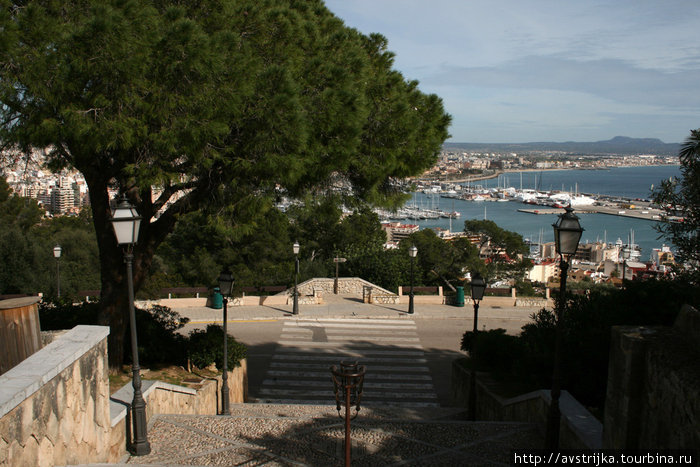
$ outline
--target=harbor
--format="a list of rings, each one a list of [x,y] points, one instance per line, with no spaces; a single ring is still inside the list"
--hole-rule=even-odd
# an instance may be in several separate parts
[[[564,208],[523,202],[514,197],[489,193],[518,192],[520,188],[508,190],[514,180],[520,185],[521,176],[523,191],[556,193],[563,190],[549,190],[554,186],[571,188],[570,193],[577,194],[576,185],[580,188],[578,195],[594,198],[594,203],[586,205],[573,205],[576,214],[580,216],[584,230],[581,242],[629,243],[632,231],[645,259],[653,249],[661,247],[664,242],[655,227],[661,219],[661,211],[649,202],[651,186],[678,174],[678,166],[638,167],[615,168],[608,170],[573,170],[550,171],[543,174],[537,172],[511,173],[506,176],[467,184],[461,185],[449,183],[423,185],[422,190],[417,187],[404,207],[407,211],[377,213],[384,222],[403,222],[416,225],[421,229],[429,228],[453,232],[463,231],[465,220],[483,219],[493,221],[502,228],[519,233],[527,241],[534,243],[552,241],[553,237],[551,225]],[[455,213],[445,216],[440,213]]]

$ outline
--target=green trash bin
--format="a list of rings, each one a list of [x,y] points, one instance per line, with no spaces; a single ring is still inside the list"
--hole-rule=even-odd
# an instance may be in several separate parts
[[[223,306],[223,297],[221,293],[220,294],[220,289],[219,287],[215,287],[212,294],[210,307],[214,309],[221,309]]]
[[[465,299],[464,290],[463,286],[456,286],[455,306],[460,307],[464,307],[465,305]]]

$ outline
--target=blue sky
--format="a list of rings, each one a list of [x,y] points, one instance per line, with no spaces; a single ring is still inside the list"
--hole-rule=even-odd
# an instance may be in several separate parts
[[[700,1],[696,0],[390,0],[326,0],[326,6],[349,25],[364,33],[379,32],[389,39],[389,49],[396,54],[395,66],[406,78],[419,80],[422,91],[439,95],[453,118],[450,142],[475,142],[597,141],[619,136],[658,138],[666,142],[683,142],[692,129],[700,128]]]

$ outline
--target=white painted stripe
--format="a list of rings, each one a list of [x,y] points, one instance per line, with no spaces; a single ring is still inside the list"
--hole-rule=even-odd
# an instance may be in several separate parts
[[[367,336],[365,337],[357,335],[350,335],[346,336],[342,335],[340,336],[326,336],[326,342],[335,341],[352,341],[375,342],[420,342],[420,339],[416,337],[387,337]],[[318,341],[309,341],[310,336],[282,336],[281,339],[290,339],[288,338],[298,339],[302,341],[307,341],[316,343]],[[279,343],[283,344],[290,341],[284,340],[280,340]]]
[[[311,329],[315,328],[332,329],[364,329],[387,330],[395,330],[414,331],[418,328],[414,325],[383,325],[361,324],[350,324],[330,323],[324,324],[317,323],[313,324],[309,324],[301,325],[291,324],[283,326],[283,330],[286,331],[293,329]]]
[[[323,396],[329,394],[329,390],[332,398],[333,396],[333,389],[332,386],[327,391],[311,391],[302,389],[298,390],[294,389],[273,389],[263,388],[260,390],[260,394],[273,396],[277,395],[284,396],[298,396],[302,397],[309,396]],[[365,400],[365,397],[372,398],[377,398],[381,397],[386,398],[390,398],[403,399],[407,398],[420,399],[437,399],[437,395],[433,393],[396,392],[373,391],[373,394],[363,393],[362,399]]]
[[[385,319],[363,318],[316,318],[318,319],[310,318],[299,318],[293,319],[285,321],[285,324],[306,323],[366,323],[389,324],[403,324],[407,323],[412,324],[416,324],[412,319]]]
[[[323,342],[299,341],[281,341],[277,344],[288,346],[294,348],[301,348],[309,346],[318,347],[327,347],[342,350],[347,350],[357,348],[376,348],[378,344],[366,341],[365,339],[360,341],[345,341]],[[422,349],[421,344],[414,344],[407,343],[399,345],[401,349]]]
[[[404,335],[413,336],[417,334],[416,330],[363,330],[356,333],[363,335]],[[282,335],[292,335],[296,334],[307,335],[314,335],[314,329],[302,328],[291,328],[282,330]],[[342,329],[324,328],[327,335],[333,335],[355,331],[351,329]]]
[[[397,383],[381,382],[364,382],[364,389],[389,389],[400,390],[404,389],[417,390],[423,390],[432,391],[434,388],[432,383],[409,383],[401,382]],[[318,387],[328,382],[327,379],[319,381],[279,379],[273,380],[267,379],[262,382],[264,387],[272,386],[295,387]]]
[[[423,351],[415,350],[375,350],[369,349],[365,351],[356,351],[336,349],[319,349],[310,347],[305,349],[302,347],[297,346],[298,347],[281,347],[276,351],[284,353],[311,353],[314,355],[318,355],[319,353],[336,354],[341,353],[348,356],[353,355],[368,356],[373,355],[406,356],[415,356],[417,357],[426,355]]]
[[[421,373],[429,373],[429,368],[422,366],[395,366],[373,365],[368,367],[368,371],[396,372]],[[271,362],[270,367],[273,368],[283,368],[288,369],[292,367],[302,369],[319,369],[327,371],[330,375],[330,367],[328,363],[291,363]],[[359,364],[363,364],[360,360]]]
[[[328,379],[331,375],[330,368],[326,368],[326,371],[297,371],[275,370],[268,370],[266,374],[267,377],[276,376],[289,376],[303,378],[317,378]],[[386,380],[405,380],[428,381],[432,381],[431,376],[427,375],[385,374],[378,374],[373,373],[365,375],[365,381]]]
[[[375,400],[365,401],[364,396],[360,408],[375,407],[391,407],[414,408],[429,408],[440,407],[440,404],[429,402],[403,402],[380,400]],[[325,399],[321,400],[317,399],[287,399],[265,398],[263,399],[257,399],[255,403],[279,404],[292,405],[296,404],[303,405],[335,406],[336,404],[335,400],[329,400]],[[344,414],[344,408],[341,408],[341,414]],[[351,413],[355,413],[354,408]]]
[[[272,360],[282,360],[293,361],[297,360],[308,361],[312,361],[317,360],[337,362],[338,360],[338,356],[308,356],[302,355],[298,356],[292,355],[276,355],[273,356]],[[427,363],[427,360],[423,358],[385,358],[369,357],[365,358],[363,357],[360,362],[361,364],[365,362],[396,363],[407,363],[411,364],[418,363]]]

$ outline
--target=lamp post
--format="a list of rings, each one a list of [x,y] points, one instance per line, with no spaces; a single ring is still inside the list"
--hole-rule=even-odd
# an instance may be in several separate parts
[[[566,305],[565,295],[566,291],[566,283],[570,259],[576,252],[582,233],[584,229],[580,226],[579,219],[573,212],[572,207],[567,207],[564,214],[559,215],[557,223],[553,223],[556,253],[560,255],[560,283],[559,300],[556,312],[557,315],[555,345],[554,366],[552,379],[551,402],[549,410],[546,434],[546,448],[552,451],[558,449],[559,443],[560,421],[561,414],[559,406],[559,401],[561,390],[561,378],[560,374],[561,360],[562,320]]]
[[[61,246],[57,244],[53,249],[53,253],[55,258],[56,258],[56,265],[57,291],[57,297],[60,298],[60,259],[62,251],[62,250]]]
[[[145,408],[146,404],[141,391],[141,384],[134,303],[133,278],[132,264],[133,260],[133,245],[137,243],[141,219],[137,212],[124,195],[112,214],[112,224],[118,245],[124,246],[124,257],[127,269],[127,280],[131,338],[133,399],[131,406],[132,430],[132,440],[128,450],[135,456],[148,455],[151,450],[147,437],[147,428]]]
[[[221,273],[218,279],[220,290],[223,297],[223,332],[224,334],[223,347],[222,392],[222,411],[221,415],[230,415],[229,401],[228,374],[228,367],[227,369],[228,357],[227,344],[228,340],[227,327],[227,308],[228,298],[231,294],[232,286],[234,282],[234,279],[231,272],[227,266]]]
[[[298,290],[297,290],[299,270],[299,262],[298,255],[300,250],[300,246],[298,242],[293,243],[293,252],[295,256],[295,278],[294,287],[293,310],[293,315],[299,315],[298,298]]]
[[[410,284],[409,301],[408,314],[414,314],[414,292],[413,288],[414,284],[414,260],[417,255],[417,247],[414,245],[409,248],[409,255],[411,259],[410,276]]]
[[[626,274],[626,266],[627,260],[630,256],[630,252],[629,248],[625,247],[626,248],[623,248],[621,252],[623,260],[622,284],[624,287],[624,282]]]
[[[472,277],[471,284],[471,296],[474,310],[472,352],[476,343],[476,337],[478,330],[478,311],[480,302],[483,298],[486,287],[486,282],[477,271]],[[476,369],[473,361],[470,381],[469,414],[471,420],[476,420]]]

